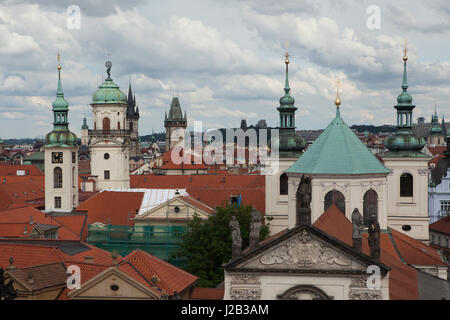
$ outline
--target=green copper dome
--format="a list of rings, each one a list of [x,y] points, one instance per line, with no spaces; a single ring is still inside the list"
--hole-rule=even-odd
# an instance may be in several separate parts
[[[336,116],[323,132],[313,143],[286,172],[313,174],[336,174],[345,175],[368,174],[386,174],[390,172],[372,153],[361,141],[341,118],[337,107]]]
[[[397,100],[399,106],[404,106],[402,105],[409,106],[412,102],[412,96],[407,92],[402,92],[402,93],[398,95]]]
[[[54,102],[52,103],[54,119],[53,125],[54,125],[53,131],[46,135],[46,143],[44,147],[72,147],[76,146],[77,139],[76,135],[69,130],[68,125],[69,125],[68,118],[69,104],[64,98],[64,94],[62,89],[61,80],[61,67],[58,63],[58,85],[56,98]],[[59,60],[59,53],[58,55],[58,62]]]
[[[114,83],[109,76],[102,85],[100,85],[98,90],[93,94],[92,99],[92,104],[126,104],[126,97],[124,93],[120,90],[118,85]]]
[[[395,135],[391,136],[386,139],[386,147],[391,151],[419,151],[425,146],[425,142],[424,138],[419,138],[415,135],[408,132],[404,132],[398,131]]]
[[[69,131],[58,131],[54,130],[46,135],[46,147],[73,147],[77,145],[76,143],[77,139],[76,135],[73,133]]]
[[[287,93],[286,95],[281,98],[280,97],[279,103],[280,101],[280,108],[290,107],[290,108],[294,107],[295,99]]]

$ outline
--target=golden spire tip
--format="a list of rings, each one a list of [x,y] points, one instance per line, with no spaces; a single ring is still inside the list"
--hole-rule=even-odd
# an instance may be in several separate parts
[[[335,104],[338,108],[340,106],[341,102],[339,90],[340,86],[340,81],[338,78],[336,81],[336,95]]]

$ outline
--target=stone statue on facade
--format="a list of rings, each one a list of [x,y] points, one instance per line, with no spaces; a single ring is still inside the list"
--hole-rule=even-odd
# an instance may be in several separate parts
[[[242,249],[242,240],[239,223],[235,215],[233,215],[230,221],[229,226],[231,231],[232,243],[232,259],[234,259],[240,256]]]
[[[352,218],[353,231],[352,236],[353,247],[357,252],[361,252],[362,248],[362,233],[364,229],[363,220],[362,216],[357,207],[353,210],[351,218]]]
[[[370,249],[370,257],[375,260],[378,261],[380,260],[380,226],[378,222],[377,217],[376,215],[371,215],[369,218],[369,225],[368,230],[369,236],[368,240]]]
[[[311,195],[312,191],[311,178],[307,176],[303,175],[296,193],[297,205],[296,207],[297,225],[303,225],[301,224],[311,225]]]
[[[254,249],[258,246],[260,237],[261,221],[262,220],[260,212],[256,209],[252,207],[251,214],[250,232],[249,239],[249,245],[250,249]]]

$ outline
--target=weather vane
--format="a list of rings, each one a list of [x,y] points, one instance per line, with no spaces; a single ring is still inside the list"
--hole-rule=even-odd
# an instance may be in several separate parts
[[[107,60],[105,63],[105,67],[107,68],[108,79],[110,79],[110,71],[111,73],[112,61],[111,63],[110,58],[111,54],[108,49],[106,52]]]
[[[57,67],[59,71],[61,69],[60,60],[60,53],[58,48],[57,58],[58,62],[58,66]]]
[[[286,46],[286,52],[285,56],[286,58],[285,63],[288,64],[289,62],[289,55],[288,51],[289,43],[286,39],[285,48]]]
[[[338,108],[340,106],[341,102],[339,90],[341,82],[340,79],[337,79],[336,82],[336,95],[335,104]]]
[[[403,59],[405,62],[408,58],[407,57],[407,50],[408,52],[407,45],[407,39],[405,39],[404,42],[404,46],[403,51],[404,55]]]

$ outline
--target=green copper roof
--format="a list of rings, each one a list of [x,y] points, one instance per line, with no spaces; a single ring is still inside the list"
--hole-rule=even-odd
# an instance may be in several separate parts
[[[340,116],[339,108],[337,108],[336,116],[319,137],[315,141],[286,172],[314,174],[340,174],[344,175],[363,174],[386,173],[390,172],[368,149],[345,123]]]
[[[88,129],[88,125],[87,124],[85,116],[83,119],[83,124],[81,128],[82,129]]]
[[[0,137],[0,144],[4,144],[4,140]]]
[[[99,88],[93,95],[92,100],[92,104],[116,104],[120,103],[126,104],[126,97],[124,93],[120,90],[118,85],[114,83],[110,77],[108,77],[103,84],[99,86]]]

